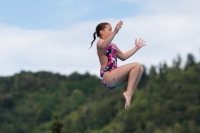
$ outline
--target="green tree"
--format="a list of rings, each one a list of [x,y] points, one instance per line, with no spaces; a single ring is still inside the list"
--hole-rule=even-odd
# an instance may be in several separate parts
[[[63,125],[59,120],[58,116],[55,116],[54,119],[54,121],[52,125],[52,133],[61,133]]]

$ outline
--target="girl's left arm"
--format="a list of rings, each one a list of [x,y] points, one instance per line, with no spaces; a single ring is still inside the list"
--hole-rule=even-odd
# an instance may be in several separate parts
[[[130,50],[124,53],[115,45],[117,49],[118,53],[117,51],[117,57],[121,60],[123,61],[129,58],[130,57],[135,53],[142,47],[146,45],[144,40],[140,38],[137,42],[137,38],[135,41],[135,44],[136,46]]]

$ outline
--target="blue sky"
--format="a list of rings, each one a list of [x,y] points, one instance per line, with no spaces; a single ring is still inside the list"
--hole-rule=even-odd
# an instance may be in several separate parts
[[[0,76],[10,76],[23,70],[35,72],[40,71],[48,71],[68,75],[75,71],[82,73],[89,72],[98,75],[100,66],[98,60],[95,47],[96,41],[92,48],[88,49],[92,40],[92,35],[97,24],[101,22],[108,22],[114,27],[121,19],[124,23],[122,27],[116,36],[113,41],[124,53],[135,46],[134,42],[135,38],[141,37],[145,40],[147,45],[138,51],[137,53],[127,60],[118,62],[119,66],[132,62],[139,62],[148,68],[152,65],[159,66],[160,63],[167,62],[168,65],[172,65],[172,60],[179,55],[183,58],[184,65],[187,54],[191,53],[196,57],[196,61],[200,60],[199,54],[200,46],[200,19],[199,15],[200,9],[200,0],[194,0],[190,1],[186,0],[106,0],[99,1],[86,0],[56,0],[58,1],[49,0],[35,1],[31,0],[27,1],[23,0],[0,0],[0,67]]]
[[[83,21],[96,20],[104,18],[119,18],[128,17],[136,15],[140,11],[139,6],[140,5],[137,1],[133,4],[127,1],[118,1],[116,0],[113,4],[113,0],[94,1],[92,0],[57,0],[59,1],[51,0],[44,0],[40,1],[30,0],[26,1],[26,0],[5,0],[0,2],[0,13],[1,11],[0,18],[1,22],[11,25],[16,25],[23,28],[34,29],[62,28],[73,23],[75,23]]]

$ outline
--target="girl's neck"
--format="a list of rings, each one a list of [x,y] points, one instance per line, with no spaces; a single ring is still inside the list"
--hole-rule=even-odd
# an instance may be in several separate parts
[[[104,37],[99,38],[105,40],[107,38]]]

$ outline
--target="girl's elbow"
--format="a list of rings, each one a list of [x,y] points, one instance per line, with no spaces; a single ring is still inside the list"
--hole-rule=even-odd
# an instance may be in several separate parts
[[[118,57],[121,61],[125,61],[126,59],[127,58],[123,55],[119,55]]]
[[[122,59],[121,57],[121,61],[125,61],[127,59],[123,57]]]
[[[123,57],[123,61],[125,61],[127,58],[125,54]]]

